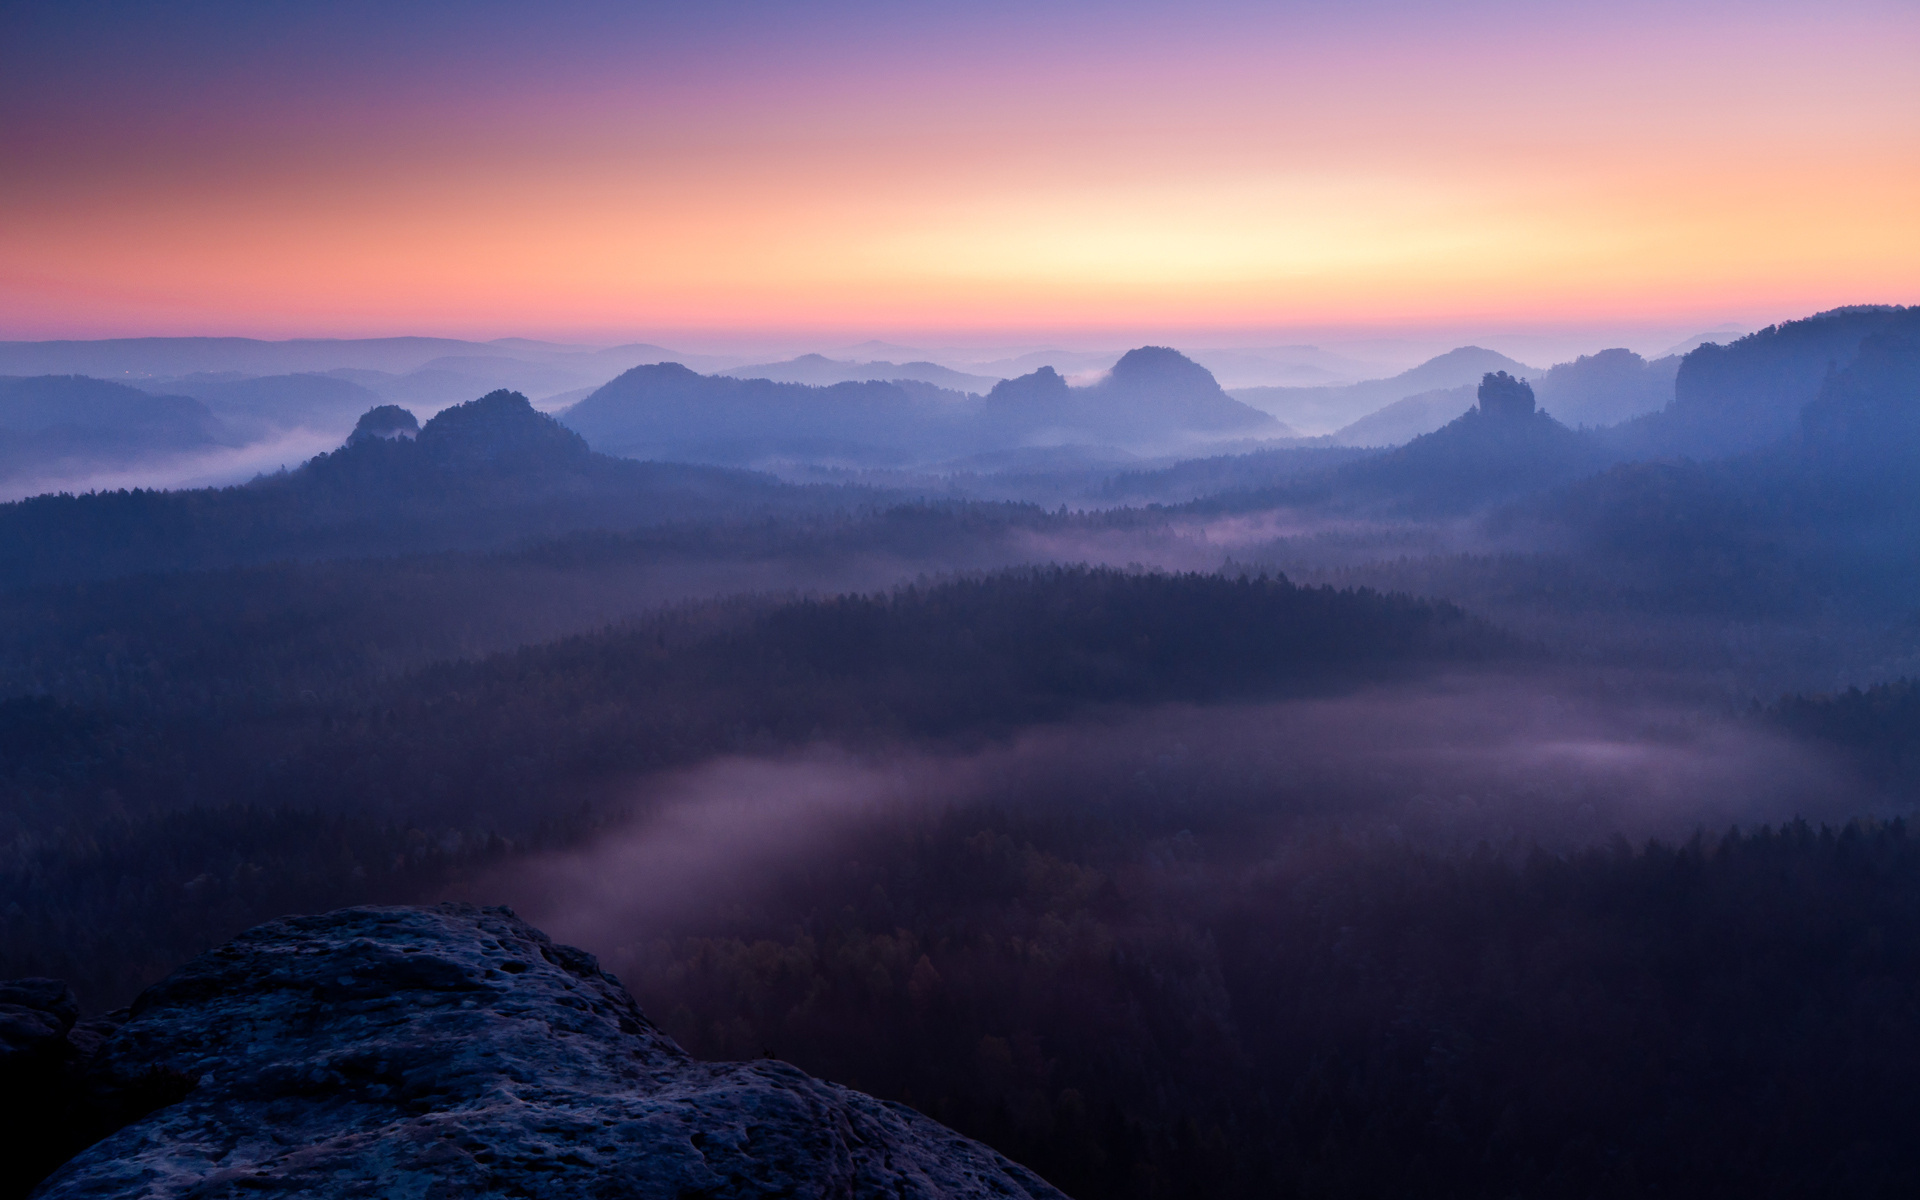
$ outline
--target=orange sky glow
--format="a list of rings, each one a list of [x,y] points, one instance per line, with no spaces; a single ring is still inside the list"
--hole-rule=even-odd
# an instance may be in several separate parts
[[[1608,21],[1518,9],[1452,30],[1229,25],[988,52],[964,42],[949,54],[884,28],[806,55],[754,43],[705,52],[720,68],[652,73],[550,65],[482,88],[406,90],[392,72],[333,96],[240,73],[163,92],[151,107],[117,94],[69,107],[36,101],[26,130],[0,140],[10,182],[0,193],[0,338],[232,332],[268,336],[412,333],[602,337],[741,328],[886,334],[1408,326],[1481,320],[1543,325],[1639,318],[1767,320],[1843,303],[1920,301],[1920,9],[1860,3],[1827,11],[1760,6],[1693,22],[1630,7]]]

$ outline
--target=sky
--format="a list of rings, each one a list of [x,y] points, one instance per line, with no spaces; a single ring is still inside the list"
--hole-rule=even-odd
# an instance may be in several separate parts
[[[1912,0],[1717,3],[1115,2],[524,3],[196,2],[140,4],[0,3],[0,339],[228,333],[275,337],[416,334],[664,341],[739,332],[953,341],[1177,335],[1231,342],[1424,330],[1749,327],[1842,304],[1920,302],[1920,11]]]

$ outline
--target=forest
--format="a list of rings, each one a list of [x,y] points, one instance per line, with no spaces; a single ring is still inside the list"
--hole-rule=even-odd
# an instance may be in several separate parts
[[[502,390],[427,415],[376,407],[339,447],[242,485],[41,495],[0,506],[0,976],[65,979],[89,1016],[117,1010],[191,957],[268,918],[359,904],[498,903],[599,956],[667,1032],[705,1059],[775,1058],[946,1121],[1079,1197],[1909,1196],[1920,1183],[1907,1065],[1920,1032],[1920,622],[1913,605],[1920,354],[1913,309],[1829,312],[1685,355],[1664,409],[1643,413],[1652,369],[1636,358],[1580,367],[1589,409],[1640,412],[1604,429],[1560,421],[1518,376],[1488,373],[1475,409],[1395,448],[1299,439],[1109,457],[1038,442],[996,467],[956,440],[891,466],[837,455],[747,466],[623,457],[587,417],[638,437],[661,382],[730,400],[712,421],[752,433],[754,405],[777,405],[802,433],[819,389],[639,368],[567,420]],[[981,405],[1022,406],[1018,420],[1146,430],[1160,389],[1182,429],[1256,427],[1199,366],[1151,346],[1112,384],[1019,377]]]

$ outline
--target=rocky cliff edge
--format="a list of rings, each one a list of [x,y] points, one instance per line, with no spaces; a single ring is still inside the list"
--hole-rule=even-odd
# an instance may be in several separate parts
[[[782,1062],[699,1063],[645,1019],[627,992],[585,952],[556,944],[503,908],[443,906],[352,909],[267,923],[200,957],[142,995],[124,1022],[87,1055],[86,1069],[95,1080],[174,1081],[179,1096],[79,1153],[40,1185],[36,1200],[258,1196],[451,1198],[489,1195],[562,1198],[955,1197],[1064,1198],[1032,1173],[910,1109],[815,1079]]]

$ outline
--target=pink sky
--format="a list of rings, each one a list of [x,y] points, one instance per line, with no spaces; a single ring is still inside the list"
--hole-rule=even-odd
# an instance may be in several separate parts
[[[659,337],[746,329],[901,337],[1453,327],[1756,323],[1844,303],[1920,301],[1920,10],[1908,3],[1816,5],[1141,5],[913,6],[559,6],[530,19],[518,6],[326,7],[264,17],[245,4],[189,6],[176,21],[83,4],[72,18],[10,16],[0,141],[0,338],[173,334]]]

